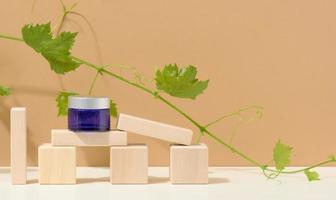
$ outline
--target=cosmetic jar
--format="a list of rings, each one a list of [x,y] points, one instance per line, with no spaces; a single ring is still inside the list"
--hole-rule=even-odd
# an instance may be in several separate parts
[[[69,96],[68,99],[68,128],[73,131],[106,131],[110,130],[110,99],[106,97],[96,97],[74,96]]]

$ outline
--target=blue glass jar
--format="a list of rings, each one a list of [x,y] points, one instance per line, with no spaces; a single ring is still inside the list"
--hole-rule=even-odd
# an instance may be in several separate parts
[[[106,131],[110,130],[110,99],[106,97],[96,97],[74,96],[70,96],[68,99],[68,128],[73,131]]]

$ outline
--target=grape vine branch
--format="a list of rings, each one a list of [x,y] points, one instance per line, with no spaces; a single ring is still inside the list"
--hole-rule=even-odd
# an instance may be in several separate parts
[[[0,34],[0,38],[21,42],[25,43],[43,56],[49,63],[52,70],[59,74],[64,74],[74,70],[80,66],[87,66],[95,71],[95,76],[90,86],[89,93],[90,95],[99,75],[105,74],[143,91],[147,93],[177,112],[199,129],[199,135],[196,142],[199,143],[200,139],[205,135],[217,142],[250,163],[260,168],[265,176],[270,179],[274,179],[281,174],[291,174],[304,172],[309,181],[319,180],[319,175],[316,171],[312,171],[313,168],[336,162],[336,157],[332,155],[326,160],[316,164],[297,170],[288,171],[284,168],[289,165],[292,147],[284,144],[279,140],[276,144],[273,150],[273,161],[276,167],[270,167],[257,161],[234,147],[231,143],[227,142],[216,136],[209,128],[213,125],[221,121],[230,117],[240,116],[244,112],[252,110],[256,111],[257,119],[262,117],[263,107],[256,105],[250,106],[222,116],[217,119],[206,124],[201,123],[197,121],[187,113],[164,97],[161,93],[165,93],[171,96],[179,98],[194,99],[206,89],[209,81],[201,81],[196,78],[197,70],[194,66],[188,66],[184,68],[180,68],[176,65],[167,65],[161,70],[157,70],[155,78],[156,82],[156,89],[152,89],[144,84],[132,81],[110,70],[106,69],[107,65],[98,65],[71,54],[70,50],[74,43],[77,33],[65,32],[61,32],[63,24],[68,14],[74,14],[82,17],[90,27],[92,29],[91,25],[85,17],[79,13],[73,11],[76,5],[74,3],[68,10],[61,0],[63,9],[63,13],[61,21],[56,30],[52,34],[50,23],[33,25],[33,24],[25,25],[22,29],[22,38],[10,35]],[[0,86],[0,96],[6,96],[10,95],[11,91],[9,87]],[[76,93],[63,91],[57,99],[67,101],[67,97]],[[63,112],[59,110],[59,114],[66,114],[66,102],[58,102],[59,107]],[[116,105],[112,102],[113,108],[110,115],[117,116]]]

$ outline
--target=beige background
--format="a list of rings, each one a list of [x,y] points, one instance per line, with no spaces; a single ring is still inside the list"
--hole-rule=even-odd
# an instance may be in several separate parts
[[[198,120],[205,123],[227,112],[235,111],[241,107],[256,104],[264,106],[265,112],[262,120],[247,124],[242,127],[233,141],[235,146],[261,162],[267,162],[271,159],[273,147],[278,138],[294,147],[293,165],[305,165],[326,159],[329,154],[336,153],[336,118],[336,55],[336,1],[278,0],[271,1],[263,0],[213,0],[209,1],[193,0],[147,0],[141,1],[125,0],[80,1],[76,10],[86,16],[92,23],[96,30],[101,49],[103,63],[135,66],[147,77],[153,77],[155,69],[168,63],[191,64],[198,67],[200,79],[210,79],[209,89],[195,101],[170,98]],[[0,39],[0,83],[14,88],[13,96],[0,98],[0,165],[9,165],[9,109],[13,106],[27,106],[29,131],[28,150],[29,165],[35,165],[37,161],[37,148],[39,144],[50,141],[50,128],[66,128],[66,118],[60,118],[56,116],[55,96],[61,88],[61,81],[50,69],[46,61],[22,43]],[[197,131],[188,121],[155,99],[110,77],[105,76],[98,80],[94,95],[108,95],[118,103],[119,111],[186,127]],[[37,0],[35,10],[31,13],[32,0],[1,0],[0,13],[0,32],[18,35],[23,24],[31,22],[46,22],[50,20],[55,24],[61,13],[61,7],[56,0]],[[65,29],[80,32],[73,54],[94,62],[99,62],[92,35],[82,19],[73,15],[66,23]],[[209,138],[202,138],[210,147],[210,165],[247,165],[249,164]],[[68,90],[86,93],[95,72],[85,67],[79,69],[61,78],[64,86]],[[147,142],[150,146],[150,164],[155,165],[168,164],[168,143],[130,134],[130,142]],[[108,165],[108,149],[92,149],[79,150],[78,162],[82,165]],[[226,140],[230,139],[230,132],[238,119],[231,119],[212,127],[213,131]],[[117,72],[121,72],[116,68],[110,68]],[[66,1],[67,5],[73,1]]]

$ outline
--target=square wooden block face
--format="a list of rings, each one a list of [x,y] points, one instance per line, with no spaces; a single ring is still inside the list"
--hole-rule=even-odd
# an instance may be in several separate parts
[[[39,179],[39,184],[76,184],[76,151],[75,147],[54,147],[49,144],[44,144],[39,147],[38,154]]]
[[[110,154],[111,181],[112,184],[144,184],[148,183],[148,147],[145,145],[131,145],[127,146],[117,146],[111,147]]]
[[[199,145],[192,145],[188,146],[178,145],[172,145],[170,151],[170,179],[172,184],[208,184],[208,147],[204,143]]]

